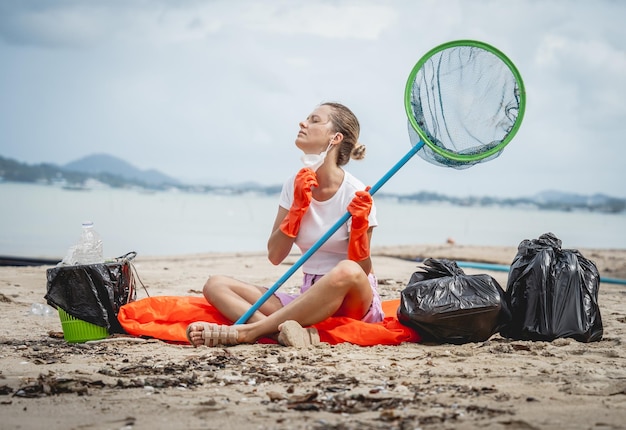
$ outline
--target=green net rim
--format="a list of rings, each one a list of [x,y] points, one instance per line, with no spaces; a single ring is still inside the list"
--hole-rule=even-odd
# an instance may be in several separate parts
[[[506,145],[510,142],[517,132],[521,124],[525,112],[526,102],[526,94],[524,84],[521,76],[518,70],[513,63],[506,55],[496,48],[486,43],[473,40],[457,40],[442,44],[428,51],[416,64],[409,75],[405,89],[404,101],[406,114],[411,125],[425,144],[431,149],[440,155],[448,159],[460,162],[475,162],[491,156],[503,150]],[[434,55],[444,50],[461,46],[468,46],[480,48],[491,53],[496,56],[506,64],[514,76],[519,88],[520,94],[520,100],[518,116],[511,130],[504,140],[496,146],[484,152],[476,154],[460,154],[446,150],[436,145],[430,140],[425,132],[421,130],[414,117],[411,107],[411,94],[414,80],[417,74],[424,64]]]

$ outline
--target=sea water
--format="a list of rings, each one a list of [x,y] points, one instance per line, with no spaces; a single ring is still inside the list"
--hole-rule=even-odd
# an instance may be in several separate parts
[[[278,209],[278,197],[252,194],[226,195],[172,191],[147,192],[143,190],[102,188],[80,191],[45,185],[10,183],[0,183],[0,193],[3,203],[0,213],[0,255],[36,258],[62,258],[70,247],[79,240],[82,221],[91,220],[103,239],[105,258],[119,256],[131,251],[148,256],[159,256],[219,252],[263,252]],[[536,238],[545,232],[552,232],[563,241],[563,248],[591,248],[626,249],[626,214],[606,214],[587,212],[568,212],[506,207],[465,207],[437,204],[401,203],[390,199],[376,198],[379,226],[374,230],[373,245],[383,246],[422,244],[441,244],[450,239],[461,245],[516,246],[523,240]]]

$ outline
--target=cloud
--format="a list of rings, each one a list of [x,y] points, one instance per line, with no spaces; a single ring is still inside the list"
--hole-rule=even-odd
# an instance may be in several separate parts
[[[304,3],[288,1],[269,3],[265,2],[255,2],[245,15],[245,19],[253,29],[263,32],[285,35],[310,35],[333,39],[352,39],[375,40],[396,21],[397,13],[393,8],[385,5],[354,1],[346,2],[310,2]]]
[[[61,49],[87,48],[95,46],[121,42],[134,44],[149,43],[155,45],[163,43],[180,43],[192,40],[201,40],[220,31],[223,27],[223,21],[214,17],[219,15],[222,8],[218,2],[182,2],[178,5],[168,1],[134,2],[104,1],[98,0],[88,2],[59,0],[54,2],[42,1],[4,2],[0,7],[0,35],[7,43],[19,45],[30,45]]]
[[[362,126],[361,139],[368,147],[368,157],[362,162],[349,164],[349,169],[371,185],[410,149],[403,103],[404,85],[411,69],[423,54],[438,44],[457,39],[479,39],[504,51],[519,68],[527,88],[527,112],[520,131],[499,159],[461,172],[435,167],[416,157],[386,185],[386,190],[400,192],[430,190],[454,194],[527,195],[549,188],[623,195],[626,172],[623,168],[626,107],[621,99],[626,90],[626,32],[622,24],[626,3],[609,1],[521,1],[397,0],[387,2],[339,0],[310,2],[281,0],[255,1],[41,1],[0,1],[0,55],[3,59],[0,88],[0,154],[31,163],[50,161],[62,164],[98,151],[121,155],[141,168],[155,168],[173,176],[201,182],[209,178],[227,182],[255,180],[267,184],[279,184],[299,166],[299,153],[293,144],[299,122],[321,101],[345,102],[358,116]]]
[[[178,44],[193,41],[202,41],[217,33],[239,31],[268,34],[287,35],[307,35],[332,39],[353,39],[374,40],[393,23],[397,14],[391,7],[354,1],[306,3],[287,1],[259,2],[241,2],[233,7],[224,2],[181,1],[176,3],[164,1],[134,2],[89,1],[61,1],[54,2],[32,1],[5,3],[1,6],[0,34],[6,42],[18,45],[33,45],[51,48],[85,48],[96,45],[119,42],[160,44],[165,43]]]

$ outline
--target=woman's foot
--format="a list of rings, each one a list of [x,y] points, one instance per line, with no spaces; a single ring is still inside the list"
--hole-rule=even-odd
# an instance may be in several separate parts
[[[318,331],[314,327],[304,328],[296,321],[292,320],[287,320],[279,326],[278,342],[283,346],[306,347],[313,345],[317,345],[321,343]]]
[[[225,325],[220,325],[212,323],[202,322],[194,322],[187,327],[186,334],[190,344],[196,347],[203,345],[211,347],[219,345],[234,345],[240,343],[237,329],[233,326]]]

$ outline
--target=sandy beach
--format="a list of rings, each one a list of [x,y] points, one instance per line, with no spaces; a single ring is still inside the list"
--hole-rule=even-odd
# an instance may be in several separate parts
[[[63,340],[59,316],[32,315],[31,304],[45,302],[47,267],[0,267],[0,429],[151,429],[160,428],[203,429],[444,429],[468,428],[515,429],[626,429],[626,285],[601,283],[599,297],[604,334],[600,342],[584,343],[569,339],[539,342],[506,339],[497,334],[485,342],[460,345],[406,343],[396,346],[323,345],[302,349],[263,344],[195,348],[154,339],[119,337],[81,344],[70,344]],[[154,257],[138,255],[134,264],[150,295],[198,296],[208,275],[226,274],[261,285],[272,285],[299,257],[294,254],[279,266],[272,266],[261,252]],[[383,300],[396,299],[420,264],[415,259],[429,257],[510,265],[518,250],[514,248],[464,246],[447,244],[373,248],[373,260]],[[602,277],[626,279],[626,250],[579,250],[597,265]],[[466,274],[489,273],[506,289],[508,272],[465,269]],[[284,290],[295,289],[300,281],[299,272],[283,285]],[[138,298],[146,297],[140,288]]]

